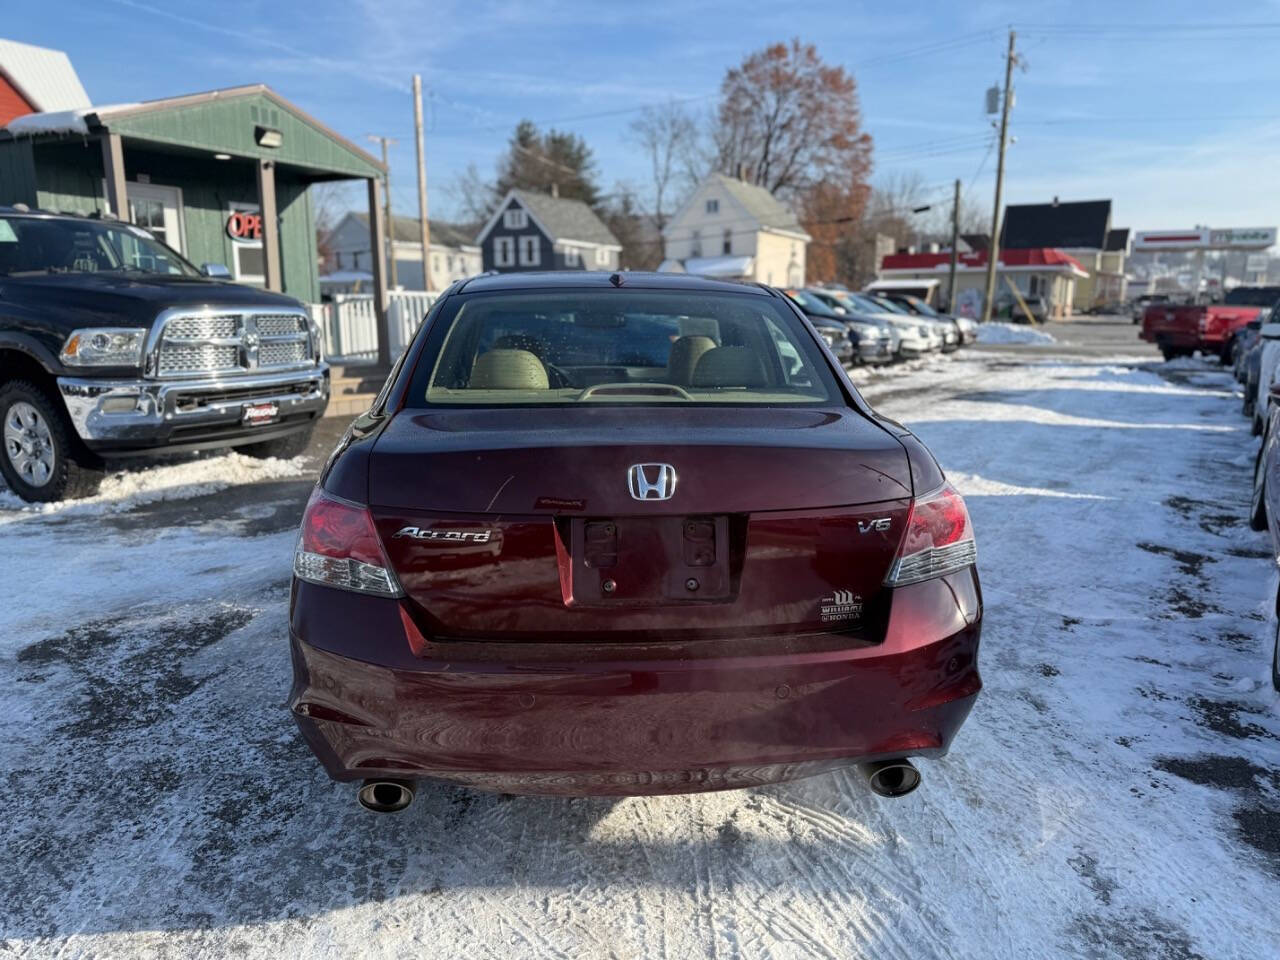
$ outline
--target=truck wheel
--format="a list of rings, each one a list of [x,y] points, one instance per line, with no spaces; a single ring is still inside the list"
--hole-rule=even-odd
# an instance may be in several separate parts
[[[1182,355],[1181,351],[1173,347],[1161,346],[1160,349],[1162,357],[1166,361],[1172,360]]]
[[[2,426],[3,453],[0,457],[0,472],[9,488],[27,502],[49,502],[90,496],[96,492],[104,474],[79,443],[69,419],[53,397],[38,385],[28,381],[13,381],[0,388],[0,422]]]
[[[314,424],[295,433],[269,440],[237,447],[237,451],[246,455],[261,459],[275,458],[280,459],[291,459],[306,452],[310,445],[314,428]]]

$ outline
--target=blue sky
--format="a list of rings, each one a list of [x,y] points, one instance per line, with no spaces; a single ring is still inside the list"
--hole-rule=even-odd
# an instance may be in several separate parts
[[[2,28],[8,38],[67,50],[95,103],[131,101],[263,81],[353,140],[378,133],[400,138],[391,155],[396,211],[416,212],[409,76],[419,71],[430,94],[428,146],[433,216],[451,212],[447,186],[470,161],[489,174],[513,124],[522,117],[580,133],[592,145],[606,189],[618,181],[645,183],[645,162],[626,135],[632,107],[673,98],[710,111],[724,70],[753,49],[794,36],[817,44],[823,58],[847,67],[858,81],[866,128],[876,141],[876,177],[918,172],[943,203],[958,176],[973,202],[989,208],[995,167],[982,91],[1000,78],[1008,26],[1016,26],[1027,69],[1018,73],[1006,191],[1008,202],[1112,198],[1114,225],[1138,228],[1280,225],[1280,109],[1275,104],[1280,71],[1280,4],[1026,2],[753,4],[737,0],[655,0],[642,4],[465,0],[235,0],[191,5],[154,0],[62,0],[23,6],[23,16]]]

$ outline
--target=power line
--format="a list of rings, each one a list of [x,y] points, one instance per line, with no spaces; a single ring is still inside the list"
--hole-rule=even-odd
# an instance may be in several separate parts
[[[970,192],[987,164],[991,156],[997,141],[996,137],[992,136],[988,143],[987,150],[965,189],[965,193]]]

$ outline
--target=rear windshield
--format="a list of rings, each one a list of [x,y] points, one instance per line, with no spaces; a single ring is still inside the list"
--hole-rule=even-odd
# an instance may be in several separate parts
[[[748,404],[752,405],[837,403],[842,396],[820,346],[802,322],[779,299],[751,294],[669,292],[613,289],[584,291],[489,293],[451,297],[432,321],[407,401],[410,406],[451,405],[491,406],[601,403]]]

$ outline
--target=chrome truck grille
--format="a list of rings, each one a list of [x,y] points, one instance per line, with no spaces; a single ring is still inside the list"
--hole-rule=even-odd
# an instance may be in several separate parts
[[[256,371],[276,371],[312,366],[316,358],[316,346],[311,335],[309,320],[305,312],[237,310],[215,310],[187,311],[176,309],[162,313],[155,326],[147,362],[148,375],[159,377],[231,376]]]

